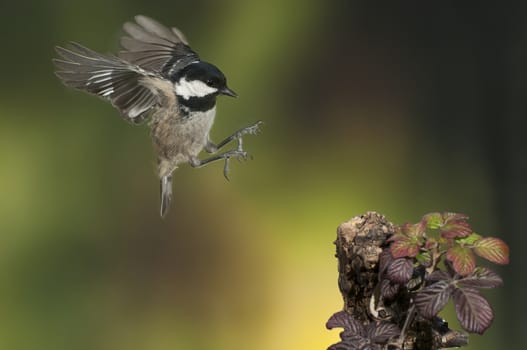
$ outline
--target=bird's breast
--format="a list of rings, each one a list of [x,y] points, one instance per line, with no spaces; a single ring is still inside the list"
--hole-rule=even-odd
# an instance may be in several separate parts
[[[152,137],[158,155],[162,158],[180,163],[188,161],[190,157],[195,157],[202,151],[208,140],[210,130],[213,124],[216,112],[215,107],[207,111],[201,112],[191,112],[183,114],[174,115],[173,113],[161,113],[153,118],[152,129]]]

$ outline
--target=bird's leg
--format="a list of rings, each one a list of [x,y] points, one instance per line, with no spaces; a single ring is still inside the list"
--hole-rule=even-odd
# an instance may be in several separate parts
[[[224,176],[228,181],[229,163],[231,158],[238,158],[238,160],[245,160],[251,156],[241,148],[241,143],[239,143],[238,149],[228,151],[211,157],[203,160],[201,160],[196,157],[190,159],[190,165],[197,168],[202,167],[215,161],[221,160],[225,160],[224,171]]]
[[[260,128],[263,123],[262,121],[259,121],[254,124],[250,126],[241,129],[237,131],[216,145],[209,140],[206,145],[205,150],[209,153],[215,153],[227,144],[235,140],[238,140],[238,145],[237,150],[244,151],[241,147],[242,141],[242,136],[248,134],[256,135],[260,132]]]

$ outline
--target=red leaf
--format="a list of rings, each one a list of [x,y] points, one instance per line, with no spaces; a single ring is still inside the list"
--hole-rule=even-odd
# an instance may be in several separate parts
[[[488,238],[484,238],[479,240],[474,243],[474,252],[478,255],[492,262],[499,264],[509,264],[509,248],[506,243],[501,240],[501,239],[490,237]]]
[[[453,295],[457,317],[462,327],[469,332],[481,334],[491,325],[494,317],[492,308],[488,302],[477,290],[470,288],[456,288]]]
[[[437,315],[444,307],[447,303],[452,293],[452,288],[451,283],[447,281],[442,280],[431,285],[426,287],[422,290],[417,293],[415,297],[415,303],[420,313],[423,317],[431,319]]]
[[[441,235],[446,238],[465,237],[471,234],[472,230],[470,226],[467,221],[469,217],[463,214],[449,213],[443,213],[444,224],[440,228]]]
[[[403,235],[398,235],[393,237],[390,246],[391,255],[395,258],[410,257],[414,257],[418,254],[420,250],[420,246],[419,241],[415,238],[408,237]]]
[[[474,256],[471,249],[461,246],[457,245],[452,247],[447,250],[446,258],[452,263],[454,269],[458,274],[462,276],[466,276],[473,272],[476,264]]]

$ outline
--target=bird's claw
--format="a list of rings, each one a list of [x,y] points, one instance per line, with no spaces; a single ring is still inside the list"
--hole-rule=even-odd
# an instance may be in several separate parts
[[[230,181],[228,174],[230,170],[230,159],[233,158],[237,158],[240,162],[248,159],[249,158],[253,159],[253,156],[240,148],[235,150],[230,151],[225,154],[225,161],[223,174],[227,181]]]

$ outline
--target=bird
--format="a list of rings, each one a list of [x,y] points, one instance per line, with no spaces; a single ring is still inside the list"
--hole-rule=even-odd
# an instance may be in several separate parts
[[[262,120],[240,129],[219,143],[212,142],[209,134],[215,119],[217,97],[221,95],[237,97],[236,93],[228,87],[225,75],[218,67],[201,59],[189,45],[185,35],[175,27],[170,28],[147,16],[137,15],[134,20],[123,24],[124,35],[120,38],[121,51],[114,55],[101,54],[73,41],[66,48],[59,46],[54,47],[59,57],[53,59],[57,76],[65,86],[93,94],[111,102],[125,120],[135,125],[147,122],[157,160],[157,172],[160,183],[160,216],[166,217],[172,198],[172,174],[180,165],[186,163],[193,167],[202,167],[215,161],[224,160],[223,174],[228,181],[229,159],[245,160],[253,157],[243,149],[242,135],[260,133]],[[236,141],[237,147],[218,153],[225,146]],[[202,150],[214,155],[203,160],[198,157]]]

